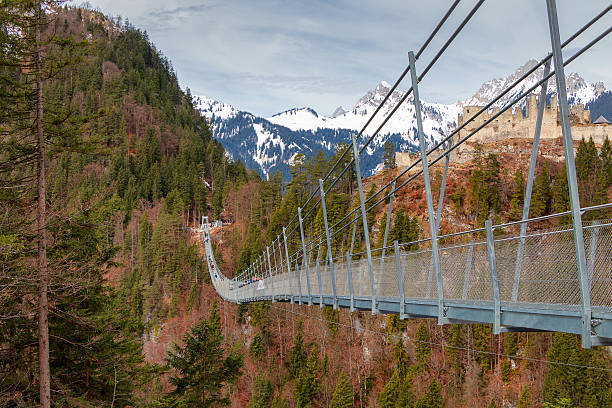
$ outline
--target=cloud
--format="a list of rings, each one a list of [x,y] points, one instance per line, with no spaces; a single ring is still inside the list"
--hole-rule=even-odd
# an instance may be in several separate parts
[[[330,113],[338,105],[349,106],[381,80],[394,81],[407,65],[407,51],[418,49],[449,6],[448,0],[363,2],[344,0],[259,0],[201,0],[91,0],[92,4],[104,11],[126,17],[135,25],[148,31],[151,41],[171,59],[183,86],[258,114],[268,115],[296,106],[309,106],[320,112]],[[421,92],[425,99],[448,103],[471,96],[484,81],[509,74],[530,58],[540,58],[549,52],[550,44],[544,1],[516,0],[511,2],[485,2],[423,81]],[[561,37],[565,38],[608,5],[607,0],[594,0],[579,3],[572,0],[558,0]],[[612,84],[612,72],[606,68],[612,61],[609,51],[612,39],[607,39],[570,67],[589,80]],[[461,2],[419,61],[418,67],[424,67],[460,23],[476,2]],[[585,33],[585,38],[592,38],[611,25],[610,18]],[[578,40],[572,49],[589,40]]]

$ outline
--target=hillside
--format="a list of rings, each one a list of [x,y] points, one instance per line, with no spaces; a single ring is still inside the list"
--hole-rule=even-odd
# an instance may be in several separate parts
[[[191,95],[182,90],[170,63],[150,42],[145,32],[91,10],[49,5],[40,26],[45,47],[43,56],[51,71],[44,71],[42,109],[44,115],[43,132],[47,147],[46,223],[47,255],[50,278],[49,301],[49,357],[51,369],[51,400],[54,406],[149,406],[164,398],[168,380],[163,367],[145,362],[163,363],[166,354],[155,360],[146,355],[148,334],[182,310],[209,303],[211,294],[199,293],[206,284],[202,258],[185,228],[202,215],[219,216],[226,196],[249,185],[259,188],[260,178],[240,164],[229,161],[219,142],[213,139],[207,123],[193,106]],[[0,236],[2,274],[0,288],[0,406],[31,406],[38,405],[37,279],[36,258],[37,250],[37,189],[36,164],[29,161],[35,145],[31,138],[27,120],[17,109],[30,109],[35,94],[30,92],[39,73],[30,68],[19,70],[19,60],[27,67],[33,47],[17,35],[0,37],[0,41],[15,53],[1,56],[0,63],[3,92],[0,96],[4,122],[0,126],[0,161],[2,169]],[[16,22],[21,24],[22,10],[2,5],[0,17],[3,30]]]

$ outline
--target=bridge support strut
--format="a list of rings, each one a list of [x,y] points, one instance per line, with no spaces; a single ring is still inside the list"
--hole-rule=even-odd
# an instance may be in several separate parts
[[[335,273],[334,268],[331,245],[332,246],[330,230],[329,231],[328,222],[326,208],[326,202],[324,186],[323,180],[319,179],[320,192],[321,196],[321,200],[323,215],[324,224],[326,236],[327,250],[327,258],[331,279],[333,295],[333,309],[338,310],[338,303],[336,289]]]
[[[557,91],[562,132],[571,209],[577,264],[577,269],[580,285],[582,316],[582,348],[591,348],[592,314],[591,303],[583,232],[574,153],[573,148],[573,140],[571,134],[563,59],[560,41],[559,27],[555,0],[546,0],[549,26],[554,64]]]
[[[528,224],[526,221],[529,217],[529,212],[536,167],[543,116],[544,109],[546,105],[546,97],[548,80],[541,86],[540,100],[538,106],[538,110],[535,129],[528,177],[524,200],[524,204],[522,216],[522,222],[520,232],[520,238],[517,253],[512,291],[512,302],[517,302],[524,251],[525,240]],[[544,77],[548,76],[550,69],[550,59],[545,64],[544,73]]]
[[[443,324],[448,322],[444,314],[444,297],[438,247],[438,235],[436,221],[434,215],[432,196],[427,157],[427,147],[425,143],[418,86],[418,79],[416,74],[415,59],[414,51],[409,52],[409,61],[412,84],[414,104],[417,122],[417,127],[420,146],[422,168],[425,184],[426,196],[432,252],[434,270],[436,278],[438,302],[438,324]]]
[[[305,241],[303,226],[303,222],[301,214],[301,207],[298,207],[298,217],[302,244],[303,256],[303,263],[305,267],[306,278],[308,298],[308,305],[312,307],[312,298],[310,281],[309,272],[309,264],[308,264],[306,248]]]
[[[371,300],[372,314],[377,314],[377,304],[375,288],[375,282],[373,272],[371,249],[367,219],[366,209],[359,162],[359,151],[357,145],[357,140],[355,135],[352,136],[352,145],[354,158],[354,162],[357,182],[360,201],[362,220],[364,231],[364,235],[369,273],[371,292]]]
[[[283,225],[283,233],[282,231],[284,242],[284,246],[286,259],[287,269],[289,277],[290,300],[290,304],[294,304],[293,287],[293,277],[291,272],[290,261],[288,250],[287,240],[286,233],[286,229]]]

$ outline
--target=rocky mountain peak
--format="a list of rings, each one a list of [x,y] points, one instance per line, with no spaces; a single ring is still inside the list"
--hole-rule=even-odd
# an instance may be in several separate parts
[[[339,117],[347,112],[342,106],[338,106],[333,112],[331,116],[333,118]]]

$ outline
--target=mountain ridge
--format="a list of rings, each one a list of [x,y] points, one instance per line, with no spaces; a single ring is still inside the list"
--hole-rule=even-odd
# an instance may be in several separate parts
[[[241,161],[249,167],[256,169],[261,176],[266,177],[280,170],[288,180],[291,161],[299,151],[307,156],[313,155],[320,149],[329,158],[339,142],[350,142],[352,135],[359,132],[390,90],[392,85],[383,80],[366,92],[349,110],[340,106],[329,116],[321,115],[311,107],[293,108],[282,111],[266,118],[249,112],[239,110],[230,105],[202,96],[195,96],[194,101],[197,108],[212,124],[214,135],[223,145],[233,159]],[[474,105],[482,107],[537,64],[537,60],[530,60],[505,77],[495,78],[484,82],[470,98],[451,104],[422,101],[423,126],[428,146],[432,146],[451,132],[456,126],[457,117],[464,107]],[[417,150],[416,117],[411,95],[375,137],[366,150],[362,162],[363,174],[370,175],[381,170],[384,143],[391,140],[397,151]],[[598,100],[607,101],[610,93],[601,82],[589,83],[576,73],[570,73],[566,77],[569,104],[595,105],[598,113],[608,116],[612,113],[612,104],[606,102],[602,105]],[[544,68],[540,67],[493,105],[503,107],[543,78]],[[380,126],[383,120],[407,91],[396,88],[379,113],[363,132],[363,136],[371,136]],[[548,84],[547,99],[557,92],[553,77]],[[525,108],[524,99],[512,109]],[[533,91],[539,93],[540,86]]]

